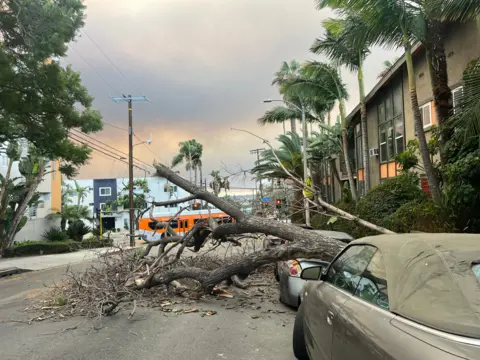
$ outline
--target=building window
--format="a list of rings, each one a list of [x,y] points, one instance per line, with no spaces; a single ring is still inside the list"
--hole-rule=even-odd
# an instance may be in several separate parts
[[[3,154],[1,154],[0,157],[0,165],[3,167],[7,167],[8,165],[8,159],[7,155]]]
[[[404,150],[404,128],[403,119],[399,116],[395,121],[395,148],[396,154],[401,154]]]
[[[112,187],[100,187],[99,190],[99,195],[102,196],[111,196],[112,193],[111,188]]]
[[[37,206],[35,205],[29,207],[29,217],[36,217],[37,215]]]
[[[459,105],[463,96],[463,86],[460,86],[453,90],[452,89],[453,108],[453,112],[455,113],[458,108]]]
[[[403,109],[403,100],[401,83],[398,83],[392,91],[386,93],[386,95],[378,106],[379,139],[380,161],[382,164],[393,160],[395,155],[404,151],[404,132]]]
[[[432,125],[431,103],[430,102],[420,107],[421,119],[422,119],[423,127],[426,128]]]
[[[100,203],[99,206],[100,204],[100,209],[101,211],[105,211],[106,209],[106,203]]]

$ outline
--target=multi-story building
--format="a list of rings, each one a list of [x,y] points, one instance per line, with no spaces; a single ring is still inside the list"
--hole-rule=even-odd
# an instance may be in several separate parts
[[[127,186],[129,182],[128,178],[113,178],[111,179],[99,179],[77,180],[78,186],[89,188],[86,197],[81,201],[81,205],[86,206],[91,210],[92,218],[96,219],[90,225],[96,224],[98,220],[96,218],[97,210],[102,210],[102,224],[104,229],[128,229],[129,225],[129,214],[128,209],[121,207],[107,209],[108,202],[117,200],[120,196],[128,194]],[[165,178],[154,176],[139,179],[146,180],[150,191],[146,196],[147,202],[158,202],[183,198],[191,195],[186,191],[168,182]],[[153,217],[168,216],[172,216],[176,214],[185,203],[160,207],[155,207],[153,213]],[[181,213],[185,215],[194,213],[208,214],[208,210],[194,210]],[[73,180],[66,180],[65,185],[69,184],[72,188],[76,188]],[[72,194],[71,199],[72,203],[76,204],[78,199],[76,194]],[[141,189],[134,189],[134,193],[140,193]],[[145,213],[144,217],[148,217],[148,213]],[[213,208],[212,212],[219,211]]]
[[[360,106],[358,105],[348,116],[350,130],[348,147],[350,156],[353,161],[353,171],[359,196],[364,194],[364,172],[369,171],[372,187],[399,174],[399,166],[394,160],[394,156],[404,151],[408,141],[416,138],[408,84],[408,77],[405,60],[402,56],[382,78],[366,97],[368,143],[370,166],[368,170],[364,168],[362,152],[362,141],[360,127]],[[449,84],[453,94],[453,105],[458,104],[458,100],[462,93],[462,75],[470,61],[480,58],[480,34],[476,22],[472,21],[464,24],[452,24],[445,42],[445,49],[447,56]],[[417,88],[417,94],[424,127],[428,141],[432,126],[436,124],[435,111],[430,76],[427,66],[424,47],[418,43],[413,49],[413,57]],[[327,179],[334,189],[334,200],[340,199],[343,182],[348,180],[344,165],[340,163],[340,176],[342,184],[335,183],[334,177]],[[428,183],[423,176],[422,187],[428,193]]]
[[[46,174],[36,190],[40,193],[40,203],[36,206],[29,207],[25,215],[29,217],[26,224],[18,233],[15,237],[15,241],[34,240],[42,240],[42,235],[46,229],[55,225],[57,221],[46,217],[50,214],[61,211],[61,190],[62,176],[59,170],[59,165],[58,161],[49,161],[47,167]],[[0,152],[0,174],[6,175],[9,160],[5,152]],[[10,178],[23,178],[18,168],[19,162],[15,161],[12,166]],[[22,149],[22,157],[27,156],[28,147],[26,142],[20,141]]]

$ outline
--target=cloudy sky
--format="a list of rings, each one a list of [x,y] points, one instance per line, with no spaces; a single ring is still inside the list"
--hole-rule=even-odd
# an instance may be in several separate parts
[[[271,86],[272,76],[284,60],[296,59],[301,61],[317,58],[307,50],[315,38],[322,35],[322,20],[333,15],[330,10],[316,11],[312,0],[113,0],[86,0],[87,10],[86,26],[77,41],[71,45],[68,58],[62,60],[81,72],[84,83],[95,98],[94,106],[101,111],[106,123],[103,131],[93,135],[97,139],[122,151],[127,151],[128,135],[124,128],[128,127],[127,104],[112,102],[109,97],[124,94],[146,95],[152,102],[134,103],[134,132],[141,139],[153,138],[150,147],[140,145],[135,147],[135,157],[151,164],[154,160],[169,163],[178,150],[178,142],[194,138],[204,145],[204,174],[225,166],[231,171],[251,168],[254,160],[248,150],[263,147],[261,141],[247,134],[229,130],[234,127],[251,131],[273,141],[282,130],[281,126],[258,127],[255,120],[272,105],[261,103],[264,98],[278,98],[277,90]],[[90,163],[81,168],[79,178],[127,177],[128,171],[126,164],[94,152]],[[366,80],[367,90],[372,88],[385,60],[391,60],[397,53],[375,48],[366,63]],[[350,95],[348,110],[354,109],[358,98],[356,75],[343,71],[342,76],[349,87]],[[236,186],[252,186],[249,182],[237,180]],[[114,63],[123,76],[112,66],[107,57]]]

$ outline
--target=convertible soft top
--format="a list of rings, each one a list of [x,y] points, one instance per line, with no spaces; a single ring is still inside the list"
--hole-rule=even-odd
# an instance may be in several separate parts
[[[480,282],[472,268],[480,263],[480,235],[474,234],[404,234],[402,235],[383,235],[364,238],[351,242],[351,245],[367,244],[377,247],[382,254],[385,262],[390,311],[411,320],[442,331],[459,335],[476,338],[480,338]]]

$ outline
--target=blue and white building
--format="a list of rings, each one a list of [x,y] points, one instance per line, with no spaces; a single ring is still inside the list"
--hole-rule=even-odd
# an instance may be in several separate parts
[[[110,179],[92,179],[76,180],[78,185],[82,187],[86,187],[90,189],[85,198],[81,201],[80,205],[87,206],[91,211],[92,217],[96,217],[97,209],[105,210],[107,202],[117,200],[119,197],[129,193],[125,189],[128,185],[128,178],[112,178]],[[152,177],[141,177],[136,179],[146,180],[150,191],[146,197],[148,202],[159,202],[183,198],[191,195],[187,191],[168,182],[165,178],[154,176]],[[120,207],[114,211],[102,213],[102,224],[105,229],[128,229],[129,223],[129,214],[128,209]],[[168,216],[173,216],[187,203],[182,203],[163,207],[155,207],[153,213],[153,217]],[[208,210],[196,210],[194,211],[185,211],[181,214],[208,214]],[[66,180],[64,184],[69,184],[72,188],[76,188],[73,180]],[[71,204],[77,204],[77,195],[73,194],[71,198]],[[217,209],[211,208],[212,213],[221,212]],[[140,189],[134,189],[134,193],[139,193]],[[148,218],[148,212],[143,216]],[[92,222],[91,226],[95,225]]]

